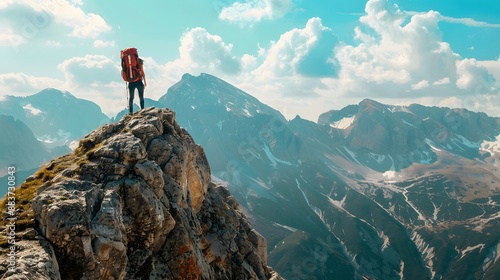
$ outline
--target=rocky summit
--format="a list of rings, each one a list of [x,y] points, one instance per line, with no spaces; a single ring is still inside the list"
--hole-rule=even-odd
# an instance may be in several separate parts
[[[267,265],[267,241],[255,230],[241,211],[238,203],[225,188],[212,182],[210,168],[202,148],[194,142],[190,135],[175,122],[175,113],[167,109],[149,108],[127,116],[117,123],[104,125],[86,136],[72,153],[53,160],[24,182],[16,191],[16,245],[15,266],[10,266],[8,254],[7,233],[2,233],[0,261],[0,279],[283,279]],[[7,225],[8,211],[4,210],[1,223]]]

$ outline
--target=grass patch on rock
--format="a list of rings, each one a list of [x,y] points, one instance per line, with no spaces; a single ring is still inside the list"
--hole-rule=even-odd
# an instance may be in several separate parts
[[[31,206],[31,202],[36,195],[40,187],[49,181],[53,179],[63,171],[74,165],[81,166],[83,163],[88,162],[89,155],[101,145],[96,145],[87,139],[83,139],[80,143],[79,147],[73,152],[53,160],[41,168],[33,175],[27,178],[25,182],[18,186],[14,191],[17,220],[15,221],[16,233],[19,233],[23,230],[29,228],[35,228],[35,219],[33,210]],[[7,197],[0,199],[0,208],[2,211],[2,215],[0,215],[0,227],[3,233],[6,229],[6,225],[11,223],[6,219],[11,217],[7,210]],[[7,234],[0,234],[0,247],[5,248],[9,245],[7,242]]]

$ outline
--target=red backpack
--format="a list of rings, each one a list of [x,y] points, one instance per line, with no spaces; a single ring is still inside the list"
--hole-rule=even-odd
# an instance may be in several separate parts
[[[137,48],[128,48],[123,50],[122,50],[120,55],[122,68],[122,77],[124,81],[129,82],[135,82],[141,79],[143,75],[141,67],[138,56]]]

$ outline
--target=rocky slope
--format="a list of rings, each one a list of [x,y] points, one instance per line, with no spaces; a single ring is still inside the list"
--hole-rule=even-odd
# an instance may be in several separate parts
[[[52,161],[25,182],[16,192],[17,205],[16,244],[18,250],[15,271],[9,270],[5,239],[1,240],[0,272],[5,279],[282,279],[267,264],[266,240],[252,227],[247,219],[239,210],[239,205],[226,189],[211,182],[210,169],[202,148],[194,143],[190,135],[174,121],[175,115],[171,110],[149,108],[131,116],[127,116],[118,123],[105,125],[86,136],[74,152]],[[9,214],[4,212],[1,223],[5,224]]]

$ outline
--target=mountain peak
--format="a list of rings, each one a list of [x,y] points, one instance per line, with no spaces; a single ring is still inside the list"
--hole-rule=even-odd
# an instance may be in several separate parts
[[[49,97],[54,98],[54,97],[58,98],[65,97],[76,98],[70,92],[66,91],[62,91],[58,89],[52,88],[47,88],[31,96],[36,97]]]
[[[181,80],[183,81],[188,80],[195,77],[196,76],[194,76],[189,73],[186,73],[182,75]]]
[[[382,110],[387,109],[387,105],[385,105],[374,100],[370,99],[363,99],[359,104],[359,110],[362,111],[366,111],[366,110],[370,111],[375,110],[379,111]]]
[[[189,73],[186,73],[182,75],[181,80],[184,81],[190,80],[193,79],[213,79],[222,81],[221,79],[217,77],[207,73],[203,73],[203,72],[196,76]]]
[[[104,125],[86,136],[74,152],[54,160],[31,177],[16,191],[16,197],[33,196],[30,201],[18,204],[19,211],[15,230],[20,233],[16,267],[14,272],[8,270],[3,277],[21,273],[32,279],[151,279],[282,279],[267,264],[266,240],[254,229],[240,210],[237,202],[226,189],[211,182],[210,168],[202,148],[195,143],[189,134],[176,123],[174,112],[167,109],[149,108],[128,116],[116,123]],[[43,266],[32,266],[33,262],[46,264]],[[5,226],[7,222],[3,215],[0,220]],[[4,263],[5,254],[1,254],[0,263]]]
[[[217,111],[222,115],[231,114],[241,117],[248,117],[260,114],[273,116],[285,122],[287,121],[278,111],[262,103],[256,98],[240,89],[221,79],[212,75],[205,73],[195,76],[187,73],[182,76],[180,81],[168,89],[167,93],[158,100],[163,105],[181,113],[188,112],[202,108],[210,108]]]

